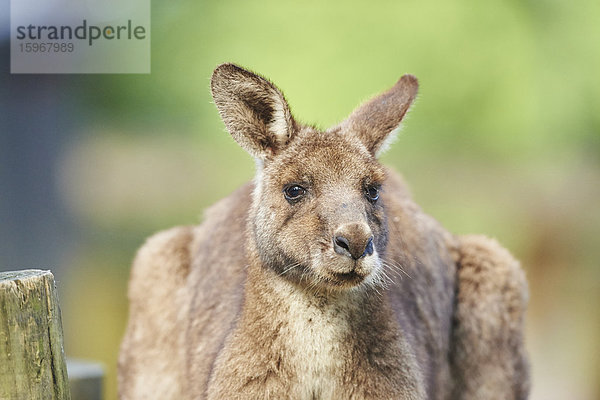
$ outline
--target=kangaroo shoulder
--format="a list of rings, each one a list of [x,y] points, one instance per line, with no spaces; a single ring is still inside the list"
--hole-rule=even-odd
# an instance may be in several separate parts
[[[495,240],[482,235],[466,235],[458,237],[458,246],[454,255],[457,261],[459,282],[458,301],[476,309],[484,310],[490,320],[518,323],[519,324],[525,312],[528,299],[528,288],[525,274],[518,261],[504,248]]]
[[[189,272],[191,260],[191,249],[194,238],[194,226],[179,226],[155,234],[148,238],[138,251],[133,263],[129,289],[130,299],[136,298],[151,292],[156,293],[161,287],[168,291],[173,284],[182,284]],[[173,283],[168,286],[168,282]]]

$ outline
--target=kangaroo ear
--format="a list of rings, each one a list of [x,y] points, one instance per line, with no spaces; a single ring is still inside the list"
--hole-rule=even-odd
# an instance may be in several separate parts
[[[272,157],[290,141],[296,129],[296,125],[290,112],[289,107],[281,91],[266,79],[233,64],[222,64],[214,70],[211,80],[211,87],[212,95],[221,117],[227,129],[240,146],[258,159],[265,160]]]
[[[370,100],[356,109],[341,125],[342,130],[354,135],[364,144],[371,153],[376,155],[385,150],[385,144],[390,142],[385,139],[393,139],[393,132],[397,130],[404,116],[415,99],[418,89],[418,81],[413,75],[404,75],[399,80],[392,88]]]

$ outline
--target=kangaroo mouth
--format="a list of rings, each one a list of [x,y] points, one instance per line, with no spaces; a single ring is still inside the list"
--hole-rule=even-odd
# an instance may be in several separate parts
[[[339,286],[354,286],[359,284],[365,279],[366,275],[358,273],[355,269],[353,271],[341,273],[339,272],[331,272],[332,278],[334,278],[330,280],[334,285]]]

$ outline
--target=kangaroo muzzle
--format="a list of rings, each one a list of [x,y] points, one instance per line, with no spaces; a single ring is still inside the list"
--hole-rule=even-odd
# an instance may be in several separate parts
[[[360,223],[349,223],[341,226],[336,230],[333,236],[333,248],[336,253],[356,260],[373,254],[374,249],[373,240],[373,235],[368,225]]]

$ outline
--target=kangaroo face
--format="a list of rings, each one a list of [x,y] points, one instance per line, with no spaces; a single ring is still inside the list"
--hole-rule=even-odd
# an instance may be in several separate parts
[[[315,288],[351,288],[363,283],[378,283],[387,240],[385,206],[380,196],[384,188],[385,171],[375,158],[391,132],[397,128],[416,95],[417,83],[414,77],[405,75],[389,90],[361,106],[339,125],[324,132],[298,124],[293,118],[283,95],[273,84],[261,77],[232,64],[223,64],[215,70],[211,82],[213,97],[227,128],[236,141],[257,159],[259,165],[251,214],[251,232],[261,261],[281,276]]]
[[[299,282],[338,287],[347,287],[375,279],[381,263],[379,256],[385,251],[386,236],[385,210],[380,194],[385,176],[384,170],[362,144],[351,141],[341,130],[327,133],[305,128],[293,143],[264,167],[254,201],[255,213],[253,228],[261,260],[282,275]]]

